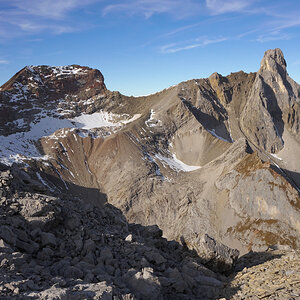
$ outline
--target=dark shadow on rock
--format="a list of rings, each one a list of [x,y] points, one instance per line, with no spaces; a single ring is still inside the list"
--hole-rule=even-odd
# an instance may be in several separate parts
[[[267,109],[273,120],[275,128],[276,126],[276,131],[281,139],[283,134],[284,128],[284,123],[282,117],[282,111],[279,106],[278,103],[277,98],[272,88],[261,78],[262,83],[264,92],[264,96],[267,98]]]
[[[234,272],[238,272],[243,270],[245,268],[250,268],[254,266],[262,264],[266,262],[274,259],[279,258],[283,255],[281,254],[275,254],[271,252],[252,252],[252,251],[240,257],[237,262],[235,267]]]
[[[181,99],[183,103],[191,112],[200,124],[207,130],[214,133],[218,136],[227,141],[230,142],[232,141],[230,134],[227,129],[224,123],[225,119],[221,116],[220,120],[218,120],[214,117],[201,111],[201,110],[193,106],[189,101],[182,99]]]
[[[296,172],[282,168],[279,169],[278,167],[272,164],[270,165],[271,169],[275,171],[278,174],[285,177],[284,178],[298,191],[299,198],[300,196],[300,173],[298,172]]]
[[[134,297],[129,299],[219,299],[223,297],[229,299],[238,293],[240,287],[230,287],[230,281],[234,279],[235,273],[278,257],[270,252],[247,254],[238,259],[234,272],[228,277],[214,272],[203,266],[203,258],[198,256],[196,252],[188,249],[183,238],[181,243],[170,241],[162,237],[162,232],[156,225],[145,226],[128,222],[120,210],[108,203],[97,205],[69,194],[60,192],[56,197],[51,196],[48,190],[43,191],[44,195],[33,190],[30,184],[16,176],[9,185],[11,193],[6,195],[6,205],[1,204],[0,237],[5,241],[4,248],[0,248],[0,262],[7,260],[0,269],[4,272],[8,289],[0,291],[0,299],[4,292],[8,300],[18,286],[23,299],[38,299],[38,297],[26,297],[24,291],[39,293],[54,287],[62,292],[66,288],[67,297],[82,297],[86,299],[99,298],[99,283],[103,283],[111,292],[106,292],[117,299],[127,299],[129,293]],[[32,205],[31,209],[22,209],[28,203]],[[0,165],[1,172],[6,172],[5,166]],[[87,187],[76,187],[87,192]],[[75,184],[65,183],[70,187]],[[10,232],[10,236],[4,234]]]
[[[63,180],[59,172],[56,169],[56,177],[49,172],[41,172],[38,166],[34,166],[38,171],[34,171],[29,175],[18,167],[16,164],[13,164],[12,169],[13,174],[17,176],[23,183],[23,189],[38,192],[43,192],[47,191],[51,193],[56,196],[62,193],[69,194],[69,196],[73,196],[81,199],[85,201],[90,204],[97,206],[103,206],[107,202],[107,198],[106,194],[101,192],[99,188],[80,186],[68,181]],[[47,186],[44,186],[46,182]],[[36,175],[39,174],[39,177]],[[35,177],[34,179],[31,177]]]
[[[297,188],[299,195],[300,197],[300,173],[298,172],[293,171],[286,169],[282,169],[285,174],[287,174],[288,178],[287,178],[290,182],[291,184]]]

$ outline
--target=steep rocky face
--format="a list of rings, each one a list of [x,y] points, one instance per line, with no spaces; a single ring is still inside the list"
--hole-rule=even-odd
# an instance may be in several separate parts
[[[224,77],[216,72],[207,79],[190,80],[147,97],[133,98],[106,90],[101,72],[84,67],[74,66],[62,68],[48,67],[27,67],[1,88],[2,114],[8,109],[17,113],[9,116],[14,125],[5,124],[2,128],[0,155],[2,161],[8,164],[13,162],[26,163],[23,167],[33,169],[33,177],[54,194],[67,193],[78,196],[85,201],[100,207],[107,201],[120,209],[129,221],[145,225],[157,224],[163,230],[164,236],[177,241],[200,254],[201,237],[206,234],[244,253],[252,249],[264,249],[273,244],[286,244],[294,248],[299,247],[299,174],[300,170],[299,121],[299,85],[291,80],[286,73],[286,64],[281,51],[277,49],[265,52],[259,72],[247,74],[243,72],[234,73]],[[28,106],[29,117],[26,127],[21,123],[28,111],[23,107]],[[21,83],[25,92],[21,95],[18,88]],[[43,90],[46,96],[40,96],[35,90]],[[37,88],[33,90],[31,82],[34,78]],[[37,76],[42,78],[43,83],[38,83]]]
[[[257,74],[246,105],[241,116],[241,126],[250,140],[256,145],[271,153],[276,153],[284,147],[284,142],[283,135],[284,129],[289,130],[299,141],[299,114],[294,111],[299,109],[299,86],[288,76],[286,68],[286,62],[280,49],[276,49],[266,51],[264,57],[261,62],[261,67]]]

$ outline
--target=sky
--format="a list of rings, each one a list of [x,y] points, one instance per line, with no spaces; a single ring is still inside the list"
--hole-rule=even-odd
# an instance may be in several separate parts
[[[236,71],[254,72],[258,70],[264,53],[268,49],[281,48],[287,61],[289,75],[300,84],[300,0],[136,0],[0,0],[0,86],[26,65],[66,65],[77,64],[99,69],[104,76],[107,89],[117,90],[126,95],[147,95],[187,80],[209,77],[215,71],[225,76]]]

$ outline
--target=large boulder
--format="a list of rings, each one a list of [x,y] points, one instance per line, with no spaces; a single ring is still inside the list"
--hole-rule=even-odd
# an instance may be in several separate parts
[[[231,270],[234,266],[237,260],[239,255],[239,251],[237,249],[233,249],[217,241],[208,235],[206,234],[200,237],[196,246],[197,251],[203,261],[203,263],[213,271],[223,273]]]

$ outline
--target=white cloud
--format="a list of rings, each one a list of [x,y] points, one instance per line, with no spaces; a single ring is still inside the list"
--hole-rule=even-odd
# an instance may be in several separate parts
[[[271,25],[275,28],[273,29],[279,30],[291,28],[300,26],[300,20],[298,16],[295,17],[295,16],[290,15],[289,18],[279,18],[271,23]]]
[[[223,14],[226,13],[237,12],[241,11],[252,4],[253,0],[206,0],[206,5],[207,7],[213,15]]]
[[[275,31],[261,35],[259,35],[257,39],[255,41],[263,43],[266,42],[274,41],[279,40],[289,40],[294,37],[293,36],[293,35],[286,33],[282,33],[279,31]]]
[[[162,46],[160,50],[161,50],[162,53],[174,53],[182,51],[194,49],[195,48],[204,47],[210,44],[219,43],[228,40],[228,38],[227,37],[223,37],[219,38],[211,39],[205,37],[201,37],[196,39],[192,40],[194,41],[182,43],[186,45],[180,46],[180,44],[178,43],[174,43]]]
[[[10,38],[27,34],[32,34],[46,32],[56,34],[78,31],[80,27],[84,27],[80,21],[75,18],[69,17],[70,13],[74,10],[81,8],[101,0],[32,0],[28,1],[22,0],[3,0],[2,3],[3,7],[0,11],[0,36],[6,38]]]
[[[203,5],[197,1],[191,0],[181,1],[183,0],[123,0],[121,3],[113,4],[106,6],[103,10],[104,15],[115,12],[119,11],[131,15],[144,15],[147,19],[156,14],[168,13],[180,19],[188,16],[196,14],[203,8]]]
[[[9,64],[9,61],[4,59],[0,59],[0,64]]]
[[[76,8],[85,6],[97,1],[95,0],[32,0],[28,1],[20,0],[13,0],[9,3],[14,7],[21,13],[37,16],[51,18],[60,18],[64,17],[66,13]]]

